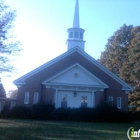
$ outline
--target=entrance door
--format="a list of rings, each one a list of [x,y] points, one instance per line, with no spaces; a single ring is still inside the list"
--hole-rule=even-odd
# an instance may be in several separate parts
[[[67,95],[62,95],[61,100],[61,107],[63,108],[67,108]]]
[[[87,108],[87,96],[81,96],[81,107],[86,108]]]

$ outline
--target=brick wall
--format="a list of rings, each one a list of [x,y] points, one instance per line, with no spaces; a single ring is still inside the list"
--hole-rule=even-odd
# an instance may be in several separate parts
[[[78,63],[93,74],[100,79],[110,87],[106,90],[106,94],[105,92],[100,93],[96,93],[96,104],[98,104],[100,100],[100,98],[106,98],[107,101],[108,96],[113,95],[114,97],[114,102],[116,105],[116,99],[117,97],[121,97],[122,99],[122,109],[126,110],[126,109],[128,106],[127,101],[128,103],[128,95],[124,93],[121,89],[122,89],[122,85],[115,80],[107,74],[105,73],[99,68],[87,59],[77,52],[74,52],[74,53],[68,56],[54,64],[51,65],[46,68],[45,68],[34,75],[31,76],[25,80],[26,84],[27,85],[22,85],[18,90],[18,97],[17,104],[19,105],[23,105],[24,103],[24,95],[26,91],[29,91],[30,93],[30,97],[29,104],[26,106],[31,106],[33,103],[33,96],[34,92],[38,92],[39,94],[39,100],[41,101],[45,100],[48,102],[52,102],[54,95],[54,91],[49,89],[46,89],[44,85],[42,89],[42,82],[47,79],[74,64],[74,63]],[[45,94],[47,96],[44,98]],[[107,95],[104,95],[105,94]]]

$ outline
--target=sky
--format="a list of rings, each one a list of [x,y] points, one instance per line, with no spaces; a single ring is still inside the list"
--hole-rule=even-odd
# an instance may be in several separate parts
[[[12,83],[15,79],[43,64],[54,58],[67,51],[67,47],[66,42],[68,36],[67,29],[72,27],[73,21],[74,12],[75,4],[75,0],[5,0],[8,5],[14,10],[16,10],[17,16],[14,24],[15,26],[13,29],[15,38],[21,42],[23,51],[18,56],[13,63],[14,67],[20,71],[16,73],[11,73],[11,77],[2,76],[2,81],[6,90],[7,91],[15,87]],[[85,42],[85,51],[94,58],[97,59],[100,57],[102,51],[104,51],[107,41],[113,34],[117,30],[124,24],[136,26],[140,25],[140,0],[79,0],[80,27],[85,29],[84,38]]]

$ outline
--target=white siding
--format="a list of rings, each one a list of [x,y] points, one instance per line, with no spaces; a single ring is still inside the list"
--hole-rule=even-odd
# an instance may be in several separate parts
[[[51,83],[62,83],[73,84],[92,85],[98,85],[96,86],[102,85],[98,80],[85,71],[79,67],[77,66],[74,67],[67,71],[55,78],[49,81]]]

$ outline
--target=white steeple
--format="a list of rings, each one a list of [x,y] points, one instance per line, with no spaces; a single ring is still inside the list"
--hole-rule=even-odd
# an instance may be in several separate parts
[[[68,33],[68,37],[67,41],[68,45],[68,50],[69,50],[75,47],[79,47],[83,50],[84,50],[84,46],[85,42],[83,39],[84,32],[85,30],[81,28],[80,29],[79,18],[79,7],[78,0],[76,0],[75,10],[74,15],[73,23],[73,27],[68,29],[67,31]]]
[[[74,15],[73,23],[73,27],[78,28],[79,28],[79,7],[78,0],[76,0],[75,10]]]

